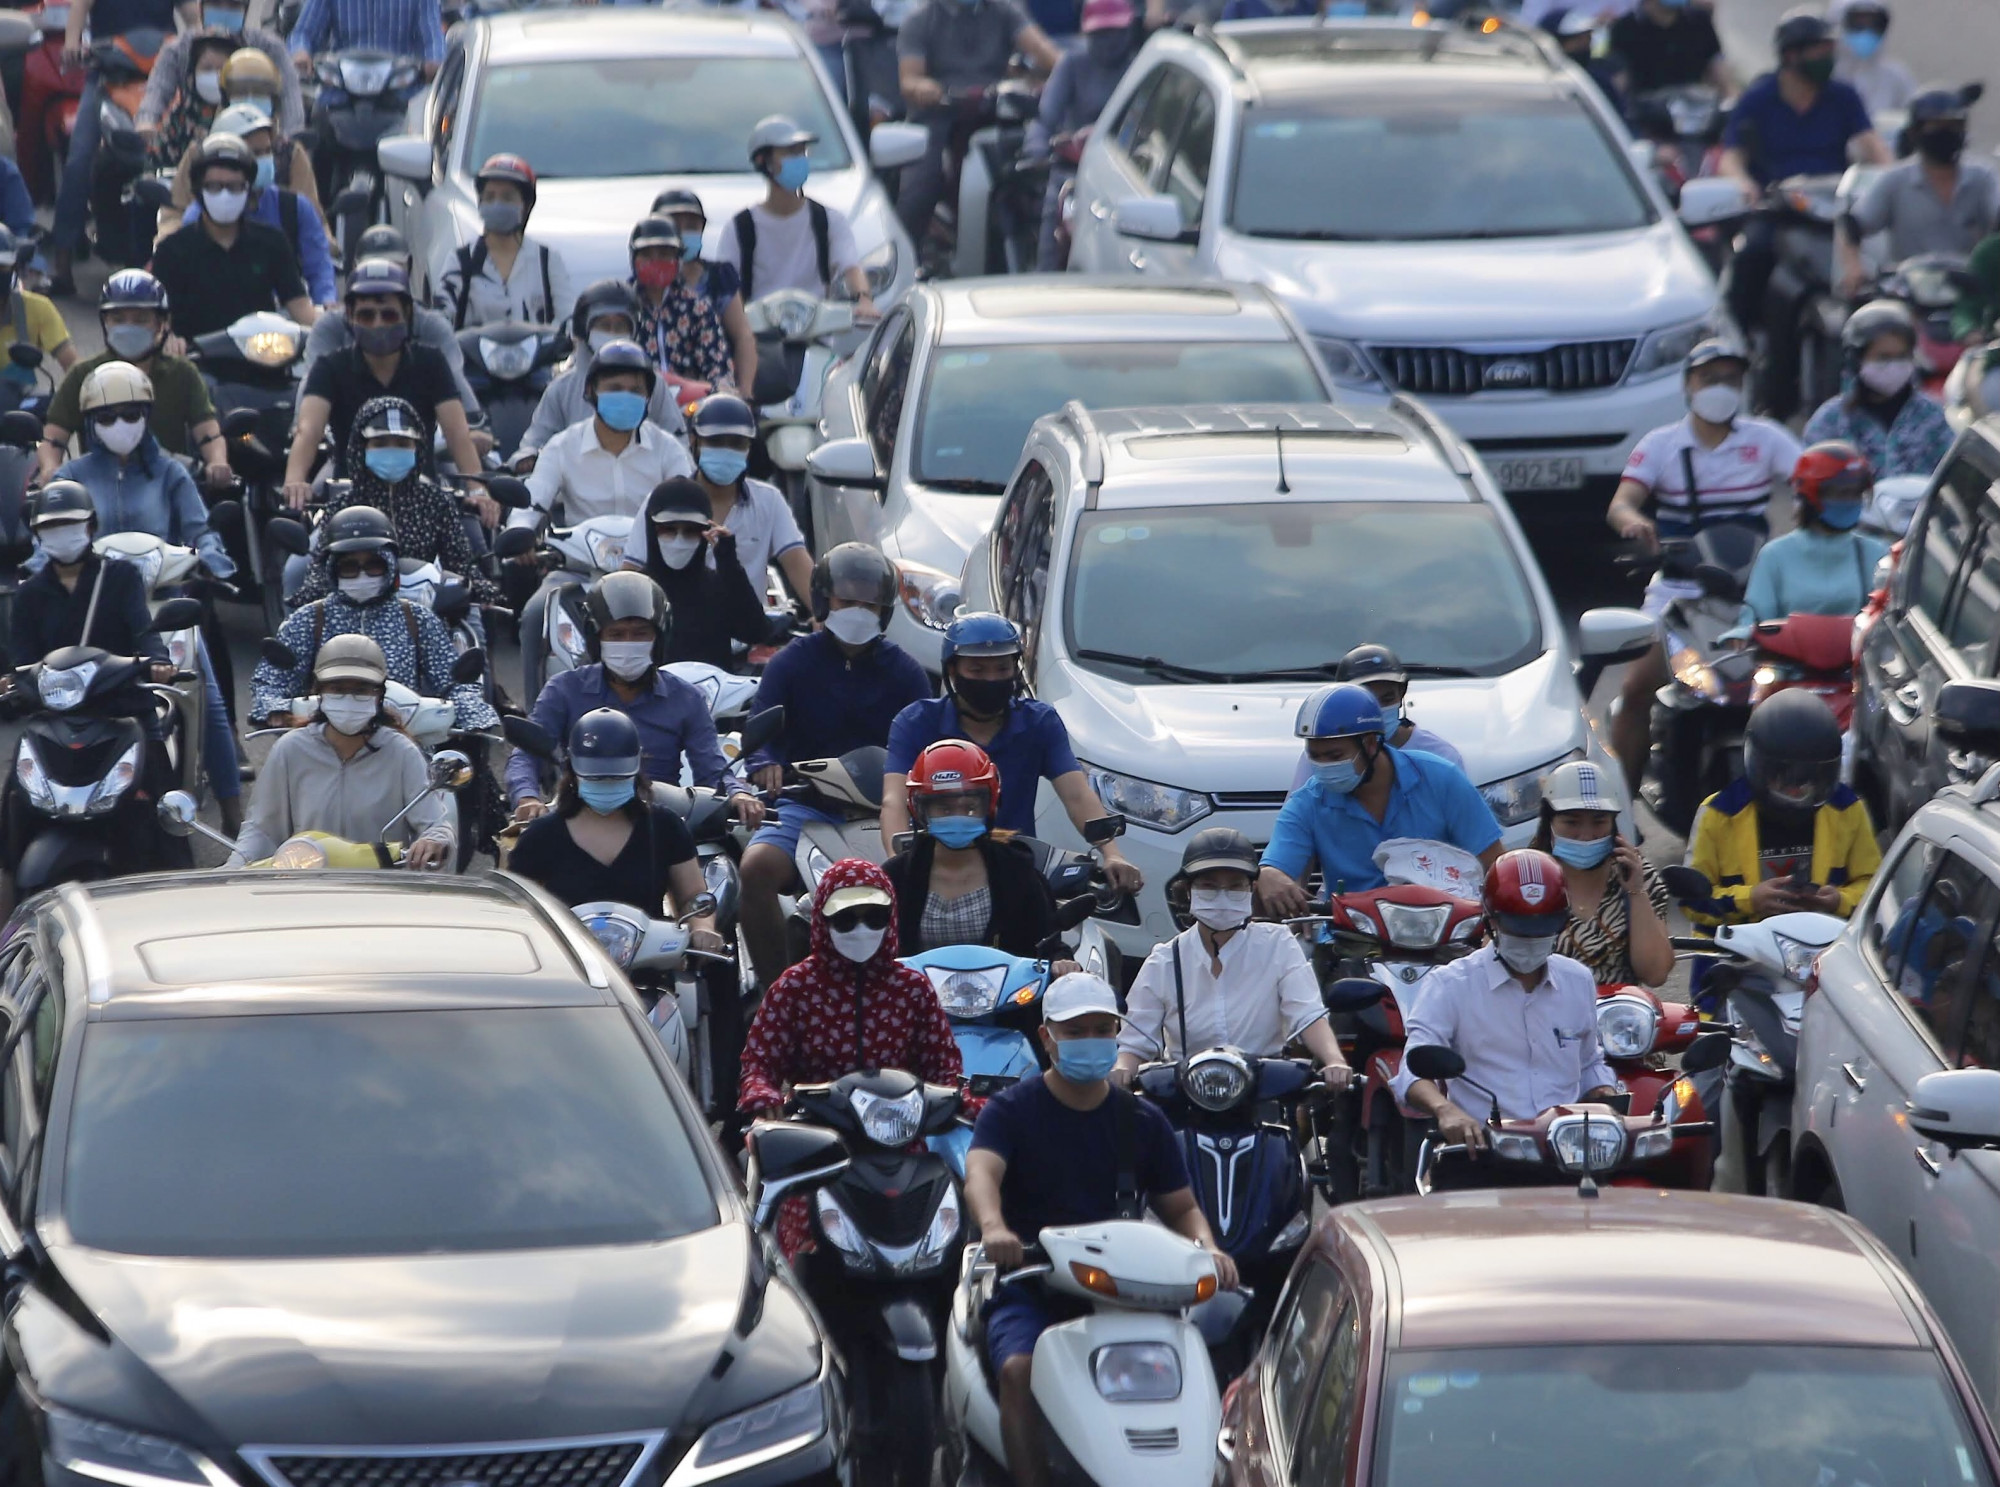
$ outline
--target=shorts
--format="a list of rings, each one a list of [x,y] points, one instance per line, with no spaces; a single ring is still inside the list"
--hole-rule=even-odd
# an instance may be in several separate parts
[[[1016,1283],[998,1288],[985,1306],[984,1317],[988,1355],[996,1372],[1015,1356],[1031,1356],[1040,1335],[1057,1320],[1050,1308],[1049,1299],[1039,1285]]]
[[[1656,573],[1647,584],[1641,606],[1644,613],[1656,620],[1662,618],[1670,604],[1678,600],[1700,598],[1703,592],[1701,584],[1693,580],[1671,579]]]
[[[840,818],[814,807],[790,800],[781,800],[773,813],[767,814],[765,823],[751,836],[749,845],[769,844],[778,847],[790,858],[795,855],[803,825],[809,822],[837,823]]]

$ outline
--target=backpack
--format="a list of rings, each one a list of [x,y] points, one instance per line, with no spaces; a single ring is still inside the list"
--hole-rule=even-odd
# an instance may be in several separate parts
[[[406,600],[398,599],[397,602],[401,607],[414,657],[421,661],[420,631],[415,615],[415,606]],[[312,655],[315,659],[324,639],[326,619],[326,600],[322,599],[314,602],[311,607],[314,615],[313,624]]]
[[[754,266],[757,232],[751,208],[744,208],[733,220],[738,245],[740,262],[741,298],[746,306],[754,300]],[[824,290],[831,287],[830,234],[830,221],[827,207],[815,199],[807,198],[806,205],[815,246],[817,272]]]
[[[465,330],[471,282],[479,273],[487,260],[487,249],[483,236],[458,248],[456,261],[459,271],[459,279],[454,295],[454,330]],[[546,245],[538,244],[543,293],[543,305],[551,319],[555,316],[550,265],[550,250]]]
[[[300,210],[298,194],[289,188],[275,188],[281,229],[299,261],[303,263],[299,232],[300,228]]]

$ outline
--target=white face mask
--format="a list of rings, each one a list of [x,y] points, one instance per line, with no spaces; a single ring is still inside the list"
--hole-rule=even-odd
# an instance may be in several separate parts
[[[1525,936],[1496,931],[1493,938],[1497,955],[1509,969],[1522,976],[1533,976],[1545,966],[1553,951],[1555,936]]]
[[[600,643],[600,654],[606,670],[621,680],[632,681],[645,674],[652,667],[653,641],[605,641]]]
[[[1713,424],[1726,424],[1732,421],[1742,406],[1742,388],[1726,384],[1713,384],[1697,390],[1690,395],[1688,400],[1690,409],[1698,417]]]
[[[1904,358],[1890,361],[1863,362],[1859,368],[1858,378],[1865,387],[1881,396],[1890,396],[1908,387],[1915,372],[1914,359]]]
[[[42,549],[56,562],[66,564],[75,563],[89,546],[88,522],[70,522],[43,527],[37,534]]]
[[[324,695],[320,701],[320,710],[329,725],[345,735],[358,735],[376,718],[380,705],[377,699],[371,697],[347,695]]]
[[[222,98],[222,85],[219,71],[204,71],[195,73],[194,88],[197,95],[202,101],[211,105],[220,103]]]
[[[1248,889],[1234,890],[1199,886],[1192,889],[1190,895],[1190,912],[1197,921],[1214,930],[1221,931],[1238,929],[1248,922],[1252,908],[1252,892]]]
[[[837,639],[850,646],[863,646],[877,638],[881,632],[880,621],[872,608],[862,606],[830,611],[825,626]]]
[[[338,588],[343,597],[354,605],[368,605],[381,596],[387,583],[386,575],[381,576],[363,575],[358,577],[338,579]]]
[[[122,455],[132,453],[146,432],[146,421],[142,419],[122,419],[108,426],[95,426],[96,436],[101,444],[115,454]]]
[[[658,538],[656,544],[662,560],[667,567],[674,570],[684,569],[692,560],[702,544],[700,538],[682,536]]]
[[[864,963],[873,958],[883,941],[887,930],[860,926],[848,931],[829,930],[829,934],[836,951],[845,958],[855,963]]]
[[[205,190],[201,194],[205,211],[216,222],[227,225],[237,222],[241,217],[247,204],[248,190]]]

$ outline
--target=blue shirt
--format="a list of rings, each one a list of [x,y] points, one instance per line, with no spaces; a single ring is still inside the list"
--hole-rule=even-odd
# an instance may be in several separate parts
[[[1290,794],[1281,810],[1261,862],[1300,880],[1316,858],[1329,892],[1355,892],[1383,886],[1385,880],[1372,855],[1385,839],[1410,838],[1441,841],[1478,856],[1501,839],[1501,830],[1487,802],[1461,771],[1433,754],[1390,748],[1386,752],[1395,765],[1395,777],[1383,820],[1378,823],[1360,803],[1356,793],[1341,794],[1328,790],[1315,776]]]
[[[363,48],[378,49],[404,57],[415,56],[434,63],[443,59],[444,41],[439,0],[306,0],[288,44],[294,54]]]
[[[59,466],[52,478],[78,480],[90,491],[98,523],[98,536],[129,531],[150,533],[168,542],[197,549],[204,567],[216,577],[227,578],[236,570],[219,536],[208,527],[207,510],[191,475],[181,463],[163,453],[150,431],[124,462],[100,446]]]
[[[1002,785],[995,827],[1032,835],[1039,779],[1053,780],[1080,769],[1063,722],[1054,707],[1032,698],[1013,698],[1003,724],[990,742],[980,745],[996,766]],[[941,697],[912,703],[897,716],[890,731],[886,772],[907,775],[922,749],[944,738],[972,739],[964,731],[953,698]]]
[[[1763,185],[1799,174],[1836,174],[1846,170],[1848,140],[1874,127],[1859,93],[1847,83],[1832,79],[1822,86],[1811,107],[1801,114],[1781,97],[1776,74],[1764,74],[1746,88],[1731,111],[1723,143],[1743,151],[1752,176]]]
[[[1117,1143],[1115,1099],[1131,1099],[1134,1112],[1134,1173],[1141,1196],[1149,1202],[1189,1188],[1189,1177],[1181,1146],[1164,1115],[1152,1103],[1117,1091],[1091,1111],[1077,1111],[1055,1099],[1038,1072],[991,1097],[978,1116],[972,1136],[972,1148],[992,1151],[1007,1164],[1000,1186],[1003,1219],[1025,1241],[1033,1243],[1043,1227],[1101,1222],[1114,1217],[1117,1186]]]
[[[338,304],[335,269],[324,224],[311,202],[298,196],[296,237],[286,236],[298,257],[301,270],[314,305]],[[249,218],[284,231],[279,188],[268,188],[256,191],[248,213]],[[183,226],[193,226],[200,216],[200,204],[192,202],[184,212]],[[4,210],[4,190],[0,188],[0,210]]]
[[[19,237],[25,237],[35,225],[33,201],[21,171],[11,159],[0,157],[0,220]]]
[[[851,750],[886,744],[896,715],[911,704],[931,695],[931,683],[914,656],[891,640],[879,640],[857,656],[849,656],[827,630],[817,630],[790,643],[767,664],[751,713],[782,706],[785,710],[785,731],[771,744],[750,757],[749,767],[754,770],[769,764],[792,764],[801,759],[836,759]]]
[[[550,677],[533,706],[532,719],[560,741],[566,741],[571,725],[586,713],[606,706],[628,714],[640,735],[646,776],[653,781],[678,785],[684,756],[696,784],[725,790],[727,767],[705,699],[697,689],[669,673],[655,670],[652,689],[628,704],[610,687],[601,664],[591,664]],[[535,757],[517,749],[509,759],[506,774],[510,799],[517,804],[525,796],[544,794]]]

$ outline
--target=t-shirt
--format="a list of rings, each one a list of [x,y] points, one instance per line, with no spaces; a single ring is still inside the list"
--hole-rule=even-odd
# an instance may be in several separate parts
[[[1672,23],[1662,26],[1638,11],[1614,20],[1609,33],[1609,49],[1624,63],[1631,92],[1638,93],[1659,89],[1702,83],[1710,63],[1723,53],[1710,11],[1689,5],[1677,12]]]
[[[734,535],[738,561],[758,594],[764,595],[767,567],[786,552],[806,545],[786,497],[767,482],[746,478],[740,482],[737,497],[726,517],[718,512],[717,521]],[[653,540],[650,523],[635,521],[624,548],[625,561],[640,567],[648,566],[647,544]],[[707,548],[705,561],[712,572],[717,567],[713,547]]]
[[[1722,442],[1713,449],[1706,448],[1695,434],[1690,417],[1651,431],[1637,441],[1622,476],[1645,487],[1655,500],[1661,533],[1668,536],[1686,535],[1697,526],[1735,520],[1763,521],[1773,481],[1788,478],[1802,450],[1796,439],[1786,428],[1767,420],[1739,416]],[[1691,463],[1697,500],[1691,504],[1686,480]]]
[[[1051,705],[1031,698],[1014,698],[999,732],[982,746],[1000,773],[1000,802],[994,825],[999,829],[1033,834],[1039,782],[1076,772],[1080,768],[1061,717]],[[949,696],[914,702],[900,712],[890,730],[885,771],[908,775],[920,751],[944,738],[968,738],[955,703]]]
[[[1789,877],[1796,871],[1810,872],[1817,813],[1802,815],[1772,811],[1759,813],[1758,828],[1760,880],[1765,881]]]
[[[1873,128],[1861,96],[1849,85],[1834,79],[1826,83],[1803,114],[1781,96],[1775,74],[1764,74],[1746,88],[1731,111],[1724,137],[1724,145],[1743,151],[1752,177],[1764,184],[1801,174],[1838,174],[1846,169],[1848,140]]]
[[[174,332],[187,339],[226,328],[247,314],[282,309],[288,302],[310,298],[290,244],[279,229],[249,219],[237,223],[237,237],[227,248],[217,242],[201,224],[172,233],[154,248],[153,271],[170,297]]]
[[[819,277],[817,248],[811,226],[811,212],[806,206],[788,216],[773,215],[760,203],[749,208],[755,228],[756,254],[750,279],[754,294],[759,298],[788,287],[823,297],[830,286]],[[842,212],[827,206],[829,266],[834,283],[859,262],[851,226]],[[736,219],[733,215],[724,226],[715,249],[717,261],[741,275],[742,251],[738,239]]]
[[[508,870],[540,884],[569,906],[604,900],[627,904],[654,918],[660,917],[673,866],[696,857],[694,842],[680,816],[657,804],[635,826],[617,857],[606,865],[576,843],[564,817],[551,813],[527,825],[509,857]]]
[[[1057,1100],[1038,1073],[991,1097],[978,1118],[972,1138],[973,1149],[991,1150],[1007,1163],[1000,1192],[1003,1219],[1024,1241],[1033,1243],[1044,1227],[1100,1222],[1114,1218],[1118,1174],[1115,1099],[1129,1099],[1134,1113],[1135,1174],[1141,1195],[1148,1201],[1187,1189],[1190,1180],[1180,1144],[1163,1114],[1143,1100],[1116,1091],[1093,1111],[1077,1111]]]
[[[449,366],[441,354],[424,345],[406,344],[390,381],[386,385],[377,378],[357,346],[323,356],[314,365],[305,382],[304,395],[324,397],[332,404],[328,425],[336,455],[336,474],[345,475],[346,448],[352,424],[364,404],[377,397],[392,396],[407,401],[434,432],[437,406],[459,398]]]
[[[897,39],[897,57],[922,59],[926,76],[948,89],[998,83],[1003,77],[1016,46],[1016,36],[1033,22],[1014,0],[926,0],[902,25]]]
[[[162,447],[170,453],[187,456],[195,453],[190,430],[217,417],[205,380],[190,361],[158,353],[148,371],[155,398],[149,428]],[[107,350],[77,363],[64,376],[51,401],[45,421],[73,434],[80,431],[83,421],[80,405],[81,389],[89,374],[104,364],[121,359]]]
[[[19,297],[24,314],[29,343],[47,355],[71,338],[63,319],[51,301],[43,295],[17,288],[13,292]],[[4,327],[7,346],[11,347],[20,340],[15,331],[14,305],[10,302],[0,309],[0,327]]]

